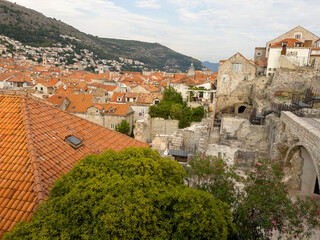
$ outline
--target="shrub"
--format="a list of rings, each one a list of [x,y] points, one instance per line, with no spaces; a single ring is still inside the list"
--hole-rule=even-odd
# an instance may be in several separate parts
[[[232,221],[232,216],[227,204],[215,199],[207,192],[187,187],[184,183],[185,172],[182,166],[169,158],[161,158],[159,153],[147,148],[129,148],[117,153],[117,152],[110,150],[98,156],[90,155],[75,165],[72,171],[58,179],[50,192],[50,198],[38,207],[30,222],[22,222],[16,225],[13,230],[5,235],[5,239],[226,239],[232,237],[235,232],[235,227]]]

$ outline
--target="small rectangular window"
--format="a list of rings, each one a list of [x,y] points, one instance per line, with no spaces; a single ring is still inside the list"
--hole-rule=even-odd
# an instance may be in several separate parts
[[[295,37],[295,39],[300,39],[301,37],[301,35],[300,34],[296,34]]]
[[[110,129],[113,130],[115,129],[115,126],[112,122],[110,125]]]
[[[242,70],[242,64],[240,63],[232,63],[232,71],[241,72]]]

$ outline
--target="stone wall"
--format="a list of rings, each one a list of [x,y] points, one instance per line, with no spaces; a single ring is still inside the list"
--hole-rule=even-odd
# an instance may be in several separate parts
[[[320,75],[320,70],[316,70],[313,68],[301,68],[296,70],[288,69],[278,69],[275,73],[272,80],[269,88],[270,92],[270,94],[277,92],[275,91],[297,90],[304,90],[309,87],[313,79],[319,79]]]
[[[260,158],[269,158],[269,126],[251,125],[249,121],[245,119],[241,118],[229,117],[225,117],[221,119],[220,135],[215,143],[209,144],[206,153],[209,155],[217,155],[220,153],[226,157],[230,164],[235,164],[239,168],[248,168],[252,167],[255,162]]]
[[[274,119],[268,119],[267,122],[271,128],[273,137],[270,142],[271,146],[271,155],[273,159],[278,159],[284,162],[286,171],[286,180],[289,187],[292,191],[297,191],[298,194],[312,194],[314,189],[306,188],[305,180],[313,177],[312,181],[307,183],[307,185],[314,184],[311,188],[314,187],[316,176],[320,176],[320,155],[319,151],[320,147],[320,121],[309,118],[300,118],[290,112],[282,112],[281,117],[279,121],[274,121]]]
[[[194,152],[205,153],[209,140],[211,130],[212,122],[212,118],[205,118],[202,122],[198,123],[192,123],[191,127],[176,130],[173,134],[168,135],[158,134],[152,139],[152,148],[158,150],[162,155],[167,149],[174,150],[180,150],[190,152]]]
[[[154,139],[156,135],[170,135],[172,134],[179,129],[178,126],[178,120],[168,120],[161,118],[152,118],[148,115],[145,115],[144,119],[136,121],[136,123],[134,131],[134,135],[136,139],[142,141],[151,143],[153,139]]]
[[[110,129],[112,123],[115,126],[120,123],[121,123],[122,120],[126,120],[129,123],[130,127],[130,132],[132,131],[133,115],[134,114],[129,114],[125,116],[106,115],[101,115],[100,113],[96,114],[94,113],[90,114],[86,113],[72,113],[87,120],[91,121],[100,125],[106,127]]]
[[[166,135],[170,135],[172,134],[179,129],[178,125],[179,121],[177,120],[168,120],[160,118],[150,118],[150,138],[152,139],[158,134]]]

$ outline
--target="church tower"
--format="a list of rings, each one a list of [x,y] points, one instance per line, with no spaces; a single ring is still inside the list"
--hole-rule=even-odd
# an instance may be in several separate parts
[[[194,77],[196,75],[195,68],[193,64],[193,62],[192,62],[188,70],[187,75],[190,77]]]
[[[45,53],[43,53],[43,58],[42,56],[43,60],[43,66],[47,66],[47,54]]]

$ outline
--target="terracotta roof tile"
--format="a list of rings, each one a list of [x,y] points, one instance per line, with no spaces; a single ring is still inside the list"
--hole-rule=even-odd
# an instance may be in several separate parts
[[[0,237],[7,231],[13,228],[15,224],[23,219],[29,220],[38,204],[46,199],[55,180],[72,169],[73,165],[89,153],[97,154],[110,148],[118,150],[131,146],[146,147],[149,145],[138,141],[127,136],[113,131],[81,118],[73,115],[34,99],[28,97],[24,97],[8,95],[1,95],[0,100],[0,202]],[[77,149],[72,148],[68,143],[64,141],[67,135],[73,135],[82,140],[83,145]]]
[[[287,47],[291,48],[295,47],[296,42],[297,43],[301,44],[301,47],[303,47],[303,42],[300,41],[294,38],[288,38],[284,39],[276,43],[275,43],[269,47],[276,48],[281,48],[283,43],[285,42],[287,43]]]

